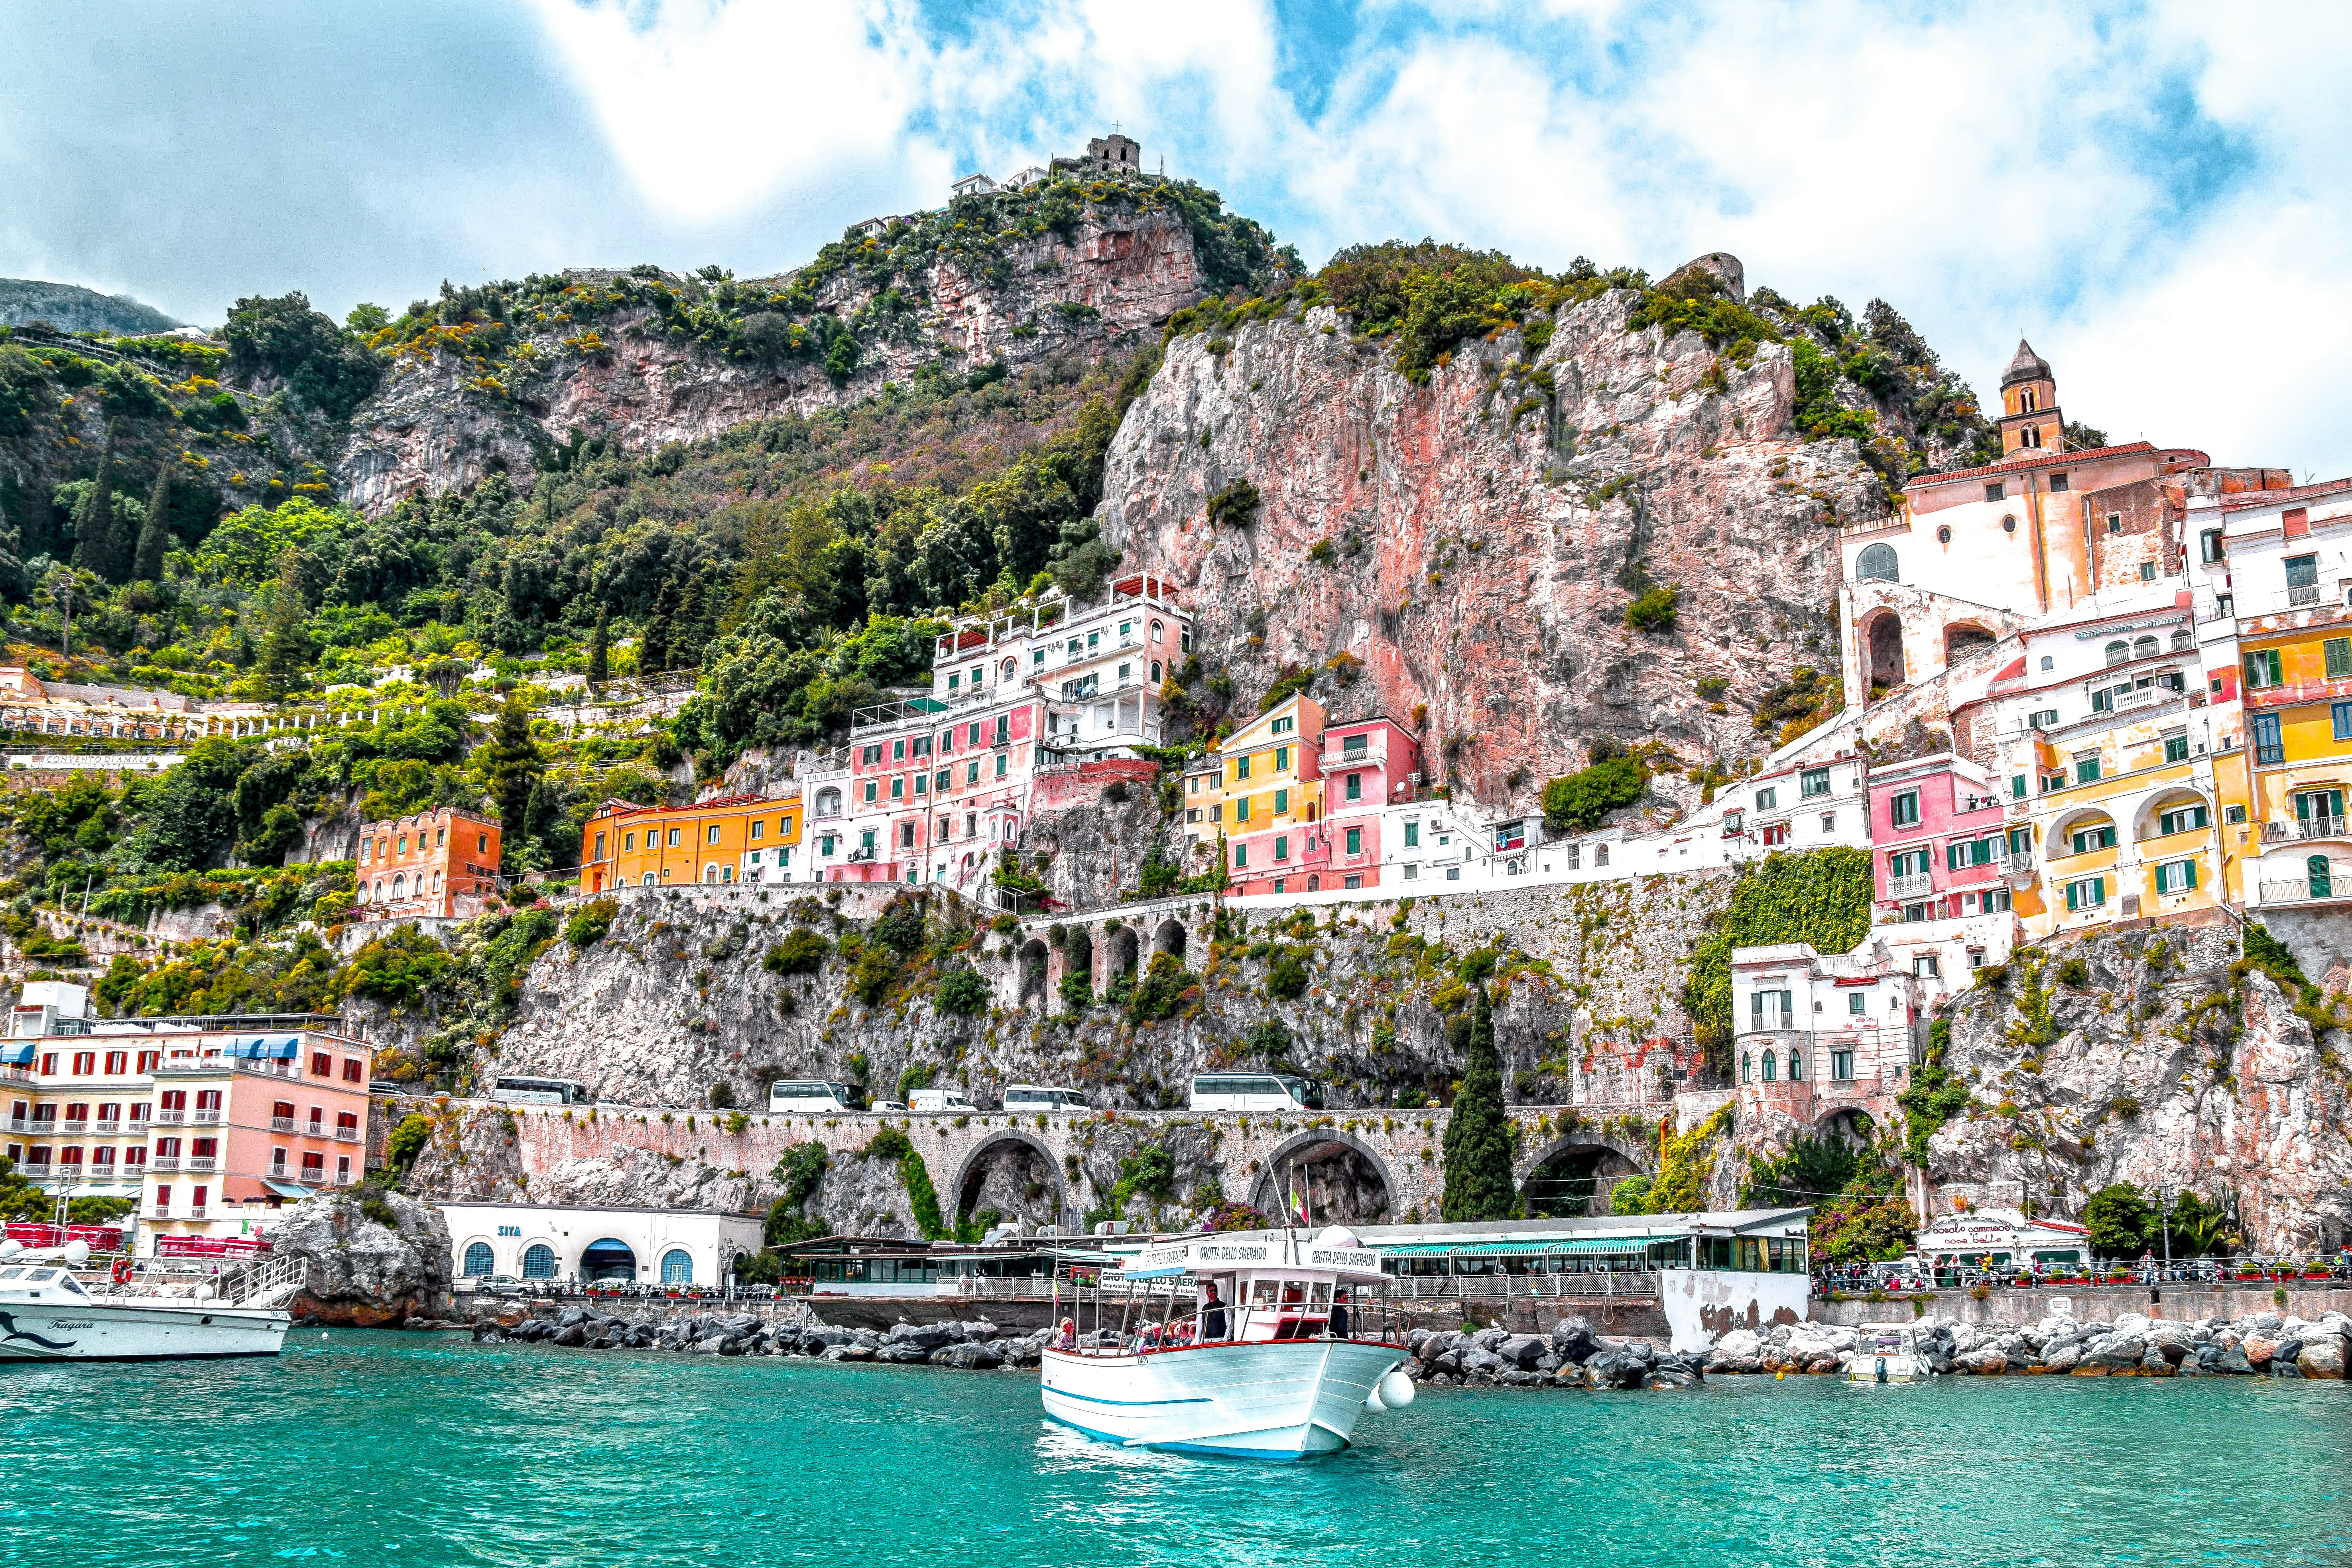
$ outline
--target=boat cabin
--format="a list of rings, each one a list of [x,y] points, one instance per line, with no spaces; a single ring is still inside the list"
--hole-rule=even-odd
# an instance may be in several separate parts
[[[1353,1336],[1360,1331],[1361,1308],[1351,1304],[1382,1285],[1381,1258],[1344,1227],[1331,1226],[1311,1238],[1297,1230],[1234,1232],[1188,1238],[1144,1249],[1120,1271],[1126,1283],[1168,1282],[1168,1300],[1192,1342],[1248,1342]]]
[[[49,1296],[87,1299],[87,1293],[67,1268],[0,1267],[0,1298],[11,1300],[38,1300]]]

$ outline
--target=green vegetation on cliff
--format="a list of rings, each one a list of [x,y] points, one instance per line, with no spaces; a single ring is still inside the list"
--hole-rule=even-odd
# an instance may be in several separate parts
[[[1805,942],[1824,954],[1849,952],[1868,933],[1873,887],[1869,856],[1854,849],[1832,848],[1793,854],[1776,854],[1743,868],[1724,917],[1694,951],[1683,998],[1709,1070],[1727,1079],[1732,1070],[1731,1044],[1735,1029],[1729,967],[1730,952],[1737,948]]]

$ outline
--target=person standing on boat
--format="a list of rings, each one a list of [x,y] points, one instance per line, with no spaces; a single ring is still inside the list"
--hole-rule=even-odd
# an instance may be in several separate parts
[[[1055,1348],[1066,1352],[1075,1351],[1076,1347],[1074,1321],[1066,1317],[1061,1322]]]
[[[1346,1288],[1342,1287],[1336,1290],[1334,1302],[1329,1313],[1328,1323],[1328,1336],[1337,1339],[1348,1338],[1349,1318]]]
[[[1213,1282],[1206,1286],[1206,1296],[1200,1311],[1200,1337],[1204,1342],[1223,1341],[1228,1337],[1226,1306],[1220,1300],[1217,1285]]]

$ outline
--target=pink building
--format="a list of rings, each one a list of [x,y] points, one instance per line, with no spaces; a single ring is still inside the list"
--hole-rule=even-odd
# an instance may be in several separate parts
[[[852,742],[845,777],[826,774],[809,795],[808,855],[825,880],[839,882],[911,882],[943,879],[959,888],[986,874],[997,848],[1018,842],[1045,705],[1034,699],[976,719],[941,722],[939,704],[923,698],[908,703],[902,720],[887,730],[864,730]],[[936,868],[930,879],[922,874],[927,861]]]
[[[1997,913],[2010,910],[2010,850],[2003,803],[1990,774],[1967,759],[1948,752],[1873,770],[1867,782],[1875,899],[1884,918],[1922,921]]]
[[[1413,799],[1415,776],[1422,770],[1418,743],[1410,731],[1391,719],[1383,715],[1325,727],[1319,767],[1324,785],[1326,867],[1342,890],[1375,887],[1381,883],[1385,806]]]

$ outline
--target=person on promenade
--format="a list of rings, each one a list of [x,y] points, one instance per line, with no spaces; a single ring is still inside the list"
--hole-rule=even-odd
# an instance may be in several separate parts
[[[1217,1285],[1212,1283],[1206,1286],[1206,1298],[1200,1310],[1201,1336],[1203,1341],[1221,1341],[1228,1338],[1226,1308],[1220,1299]]]

